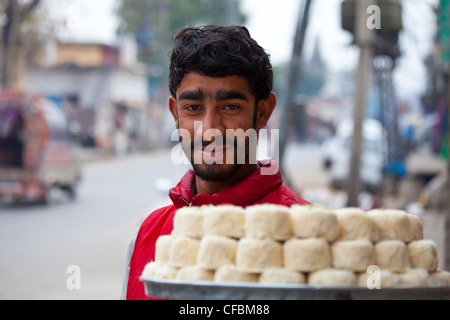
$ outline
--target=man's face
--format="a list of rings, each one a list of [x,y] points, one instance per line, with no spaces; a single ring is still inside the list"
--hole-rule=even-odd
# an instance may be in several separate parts
[[[238,129],[249,132],[253,131],[256,135],[256,117],[257,107],[255,97],[251,92],[246,79],[239,76],[229,76],[221,78],[215,78],[192,73],[188,73],[184,77],[176,93],[176,98],[172,97],[169,100],[170,111],[175,118],[177,129],[188,130],[190,140],[183,136],[181,141],[185,154],[190,159],[196,175],[205,180],[212,181],[221,181],[230,178],[243,165],[242,161],[238,161],[237,157],[245,153],[245,164],[249,161],[250,153],[256,153],[256,144],[253,148],[246,143],[244,148],[238,144],[236,137],[231,137],[229,132],[234,132]]]

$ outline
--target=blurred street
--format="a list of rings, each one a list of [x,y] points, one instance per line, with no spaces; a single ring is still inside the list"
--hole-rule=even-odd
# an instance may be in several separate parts
[[[40,205],[0,205],[0,250],[2,258],[0,262],[0,299],[119,299],[125,262],[125,253],[130,237],[145,216],[155,208],[165,205],[169,199],[155,188],[155,181],[162,177],[169,179],[173,185],[181,178],[187,167],[173,164],[170,158],[170,149],[131,155],[121,158],[95,158],[84,166],[83,179],[80,185],[78,199],[73,202],[62,195],[54,195],[54,203],[48,206]],[[327,189],[329,178],[322,168],[320,146],[316,144],[292,144],[288,147],[285,161],[287,170],[297,189],[301,189],[301,195],[311,201],[333,201],[337,204],[338,192]],[[439,255],[443,254],[443,225],[441,216],[432,213],[425,215],[425,237],[436,240],[439,247]],[[70,290],[66,284],[71,274],[66,272],[68,267],[73,265],[78,266],[81,273],[80,281],[81,288]]]
[[[130,237],[145,216],[154,207],[160,206],[163,197],[155,189],[153,184],[156,178],[162,176],[175,180],[181,177],[181,167],[173,165],[170,161],[170,153],[165,151],[142,155],[134,155],[120,159],[97,160],[85,166],[77,200],[72,202],[61,195],[54,195],[54,203],[48,206],[42,205],[0,205],[0,284],[0,299],[117,299],[120,294],[125,261],[125,253]],[[81,290],[69,290],[65,284],[69,276],[66,271],[70,265],[80,266],[81,274]]]

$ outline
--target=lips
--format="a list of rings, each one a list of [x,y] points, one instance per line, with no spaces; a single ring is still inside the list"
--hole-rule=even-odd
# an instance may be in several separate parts
[[[206,157],[217,157],[221,156],[226,153],[228,149],[231,149],[231,147],[226,145],[221,145],[223,146],[217,145],[213,145],[211,144],[207,146],[202,148],[202,155]]]
[[[216,145],[212,143],[211,143],[198,148],[193,148],[192,150],[194,155],[194,159],[201,160],[195,157],[201,156],[201,159],[207,162],[216,161],[219,163],[223,163],[225,162],[224,157],[227,153],[228,152],[232,152],[234,147],[227,145]]]

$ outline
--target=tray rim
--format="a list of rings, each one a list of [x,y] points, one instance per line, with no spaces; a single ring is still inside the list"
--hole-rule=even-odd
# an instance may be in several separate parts
[[[313,286],[305,284],[277,284],[234,282],[188,281],[149,279],[141,275],[140,279],[144,284],[147,295],[162,298],[172,299],[203,300],[233,300],[254,299],[269,300],[300,299],[311,300],[332,299],[343,300],[364,299],[368,300],[373,299],[415,300],[419,299],[428,300],[450,300],[450,286],[434,287],[391,287],[376,289],[354,286],[345,287],[327,286]],[[238,293],[233,297],[229,293]],[[203,293],[208,292],[207,298]],[[162,297],[157,295],[162,293]]]

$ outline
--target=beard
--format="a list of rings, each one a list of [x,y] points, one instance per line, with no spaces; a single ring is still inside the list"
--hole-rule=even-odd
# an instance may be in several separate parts
[[[202,179],[202,180],[216,182],[223,181],[228,179],[235,175],[238,170],[245,164],[243,163],[239,163],[238,158],[238,151],[245,151],[245,163],[249,163],[249,151],[250,147],[246,136],[244,144],[245,149],[238,148],[238,143],[237,138],[233,139],[234,142],[232,146],[234,151],[234,158],[231,164],[225,161],[222,163],[214,163],[210,164],[203,162],[199,164],[194,161],[195,159],[194,154],[195,146],[200,145],[205,147],[214,142],[204,142],[201,138],[198,142],[192,141],[190,145],[183,144],[182,138],[180,136],[180,142],[182,146],[182,149],[192,165],[195,175]],[[255,111],[253,117],[253,124],[252,129],[258,132],[256,128],[257,112],[257,106],[255,103]],[[178,126],[179,128],[179,121]],[[256,155],[256,148],[255,153]]]
[[[193,168],[195,175],[201,179],[207,181],[217,182],[226,180],[235,175],[242,166],[249,162],[247,144],[245,144],[245,151],[237,147],[237,142],[235,139],[233,145],[229,144],[226,150],[229,152],[233,151],[233,158],[231,162],[227,157],[225,152],[222,156],[221,161],[215,161],[206,163],[203,158],[199,161],[195,161],[198,155],[193,155],[196,149],[198,153],[198,146],[207,147],[211,149],[216,148],[221,149],[226,147],[223,145],[218,145],[213,142],[203,141],[197,140],[197,142],[193,142],[187,145],[181,142],[183,151],[188,158]],[[238,160],[238,149],[246,154],[243,164],[241,159]]]
[[[193,167],[194,173],[203,180],[208,181],[216,182],[226,180],[232,177],[239,169],[243,164],[219,164],[215,163],[211,164],[195,164],[191,162]]]

